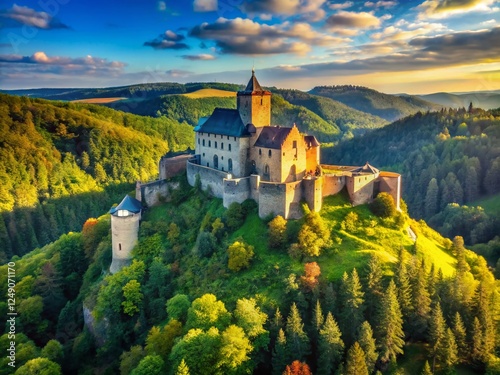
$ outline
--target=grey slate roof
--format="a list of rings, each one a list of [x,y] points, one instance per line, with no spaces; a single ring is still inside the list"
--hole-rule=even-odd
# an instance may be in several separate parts
[[[134,213],[138,213],[142,210],[142,206],[141,202],[136,199],[131,197],[127,194],[123,199],[120,204],[115,207],[112,207],[109,212],[113,215],[119,210],[126,210]]]
[[[308,147],[316,147],[320,146],[320,145],[319,141],[314,137],[316,136],[308,135],[304,137],[304,140]]]
[[[367,162],[366,163],[364,166],[353,169],[351,172],[358,173],[365,173],[376,174],[380,172],[378,169],[372,166]]]
[[[195,132],[201,132],[222,135],[241,137],[251,136],[242,120],[238,110],[234,109],[219,108],[215,108],[211,116],[204,122],[199,124],[194,128]]]
[[[292,128],[287,127],[269,126],[265,126],[262,130],[254,146],[255,147],[259,147],[276,149],[280,149],[284,141],[289,134]]]

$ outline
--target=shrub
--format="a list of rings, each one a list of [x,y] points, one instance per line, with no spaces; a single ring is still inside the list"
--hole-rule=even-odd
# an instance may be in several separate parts
[[[216,239],[213,234],[207,232],[203,232],[199,235],[198,246],[198,255],[201,257],[211,257],[216,247]]]
[[[229,229],[233,230],[233,231],[239,228],[243,225],[245,218],[245,216],[242,207],[239,203],[235,202],[233,202],[229,207],[225,214],[226,223]]]
[[[380,217],[394,217],[397,212],[394,200],[392,196],[388,193],[382,192],[377,195],[377,196],[370,206],[371,209],[374,214]]]
[[[269,230],[268,235],[269,233],[269,248],[279,249],[283,248],[286,242],[286,229],[287,221],[281,216],[279,215],[269,222],[268,226]]]
[[[249,266],[250,261],[254,255],[253,246],[246,244],[242,241],[238,240],[228,247],[228,268],[233,271],[238,271]]]

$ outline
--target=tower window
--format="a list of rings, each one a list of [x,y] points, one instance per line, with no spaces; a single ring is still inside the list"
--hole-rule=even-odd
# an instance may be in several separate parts
[[[221,150],[224,150],[224,143],[221,142]]]
[[[209,162],[207,162],[207,167],[209,167]]]
[[[259,104],[263,105],[263,99],[261,97],[261,103]]]
[[[213,158],[214,164],[214,168],[217,169],[218,169],[218,156],[216,155],[215,154]]]
[[[205,139],[203,139],[202,144],[204,147],[205,145]]]
[[[236,141],[236,137],[234,137],[234,141]]]
[[[213,142],[215,143],[214,146],[216,149],[217,147],[217,141]]]
[[[268,152],[268,156],[271,157],[272,156],[272,152],[270,149]]]
[[[122,246],[120,242],[118,245],[119,249],[120,252],[122,250]]]
[[[211,147],[211,142],[209,139],[208,143],[208,147]]]
[[[259,149],[259,155],[262,155],[262,151],[263,150]]]
[[[200,139],[198,137],[198,146],[200,143]]]
[[[228,144],[228,150],[231,151],[231,144]]]
[[[231,157],[229,160],[228,158],[228,171],[231,172],[232,172],[233,168],[233,165]]]
[[[297,141],[294,140],[293,143],[293,148],[297,148]]]

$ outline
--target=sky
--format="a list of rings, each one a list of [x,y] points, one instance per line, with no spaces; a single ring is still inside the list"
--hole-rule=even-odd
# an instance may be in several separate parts
[[[253,66],[261,85],[308,90],[319,85],[360,85],[388,93],[423,94],[442,91],[453,92],[500,90],[500,0],[386,0],[376,1],[292,0],[141,0],[15,0],[4,0],[0,6],[0,89],[80,87],[104,87],[156,82],[191,82],[212,81],[246,84]]]

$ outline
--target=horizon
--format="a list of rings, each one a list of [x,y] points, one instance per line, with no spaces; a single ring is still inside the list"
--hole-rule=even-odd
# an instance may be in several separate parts
[[[141,4],[132,1],[100,3],[94,0],[82,4],[71,0],[55,0],[49,1],[8,1],[0,11],[0,90],[23,90],[41,88],[101,88],[165,82],[220,82],[246,84],[250,70],[254,66],[262,85],[306,91],[318,85],[353,85],[366,87],[389,94],[423,95],[441,92],[456,93],[500,90],[500,0],[335,1],[331,0],[198,0],[176,3],[169,1],[147,1]]]

